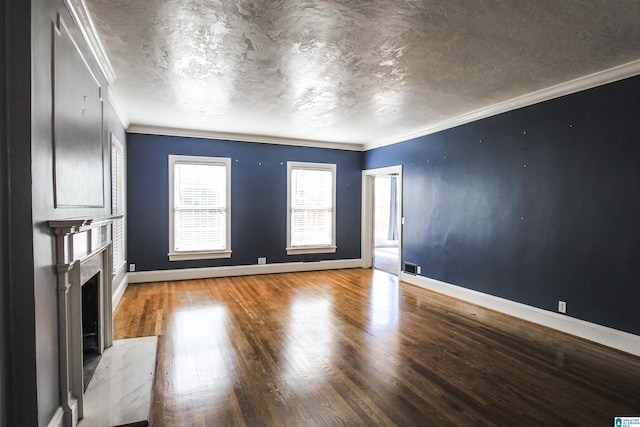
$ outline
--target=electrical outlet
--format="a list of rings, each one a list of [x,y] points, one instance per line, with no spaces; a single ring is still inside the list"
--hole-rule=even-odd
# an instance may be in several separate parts
[[[421,273],[421,266],[417,266],[416,269],[416,274],[420,275]]]
[[[266,257],[259,257],[258,259],[258,263],[259,265],[263,265],[266,264]]]
[[[567,309],[565,301],[559,301],[558,304],[558,312],[565,314],[566,314],[566,309]]]
[[[135,272],[136,270],[136,265],[134,264],[129,264],[129,272]]]

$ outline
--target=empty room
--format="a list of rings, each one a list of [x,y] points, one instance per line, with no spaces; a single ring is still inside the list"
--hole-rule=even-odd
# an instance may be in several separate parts
[[[78,427],[137,426],[607,426],[640,426],[640,24],[640,3],[635,0],[478,0],[272,0],[6,0],[2,6],[0,209],[0,426]]]

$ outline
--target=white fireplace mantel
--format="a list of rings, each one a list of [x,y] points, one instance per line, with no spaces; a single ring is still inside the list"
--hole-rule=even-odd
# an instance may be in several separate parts
[[[56,236],[57,244],[56,263],[58,295],[58,310],[61,408],[63,412],[62,425],[66,427],[75,427],[79,419],[83,418],[83,397],[84,393],[83,380],[82,319],[82,285],[96,274],[100,272],[99,289],[99,352],[113,345],[112,318],[112,254],[111,239],[112,217],[103,218],[79,218],[51,220],[48,224]]]

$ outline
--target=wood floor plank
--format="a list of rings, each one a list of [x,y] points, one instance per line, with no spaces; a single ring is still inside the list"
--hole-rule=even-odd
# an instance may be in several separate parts
[[[640,416],[640,359],[596,344],[397,281],[395,277],[379,271],[352,269],[346,270],[237,277],[130,285],[114,314],[114,336],[118,339],[150,335],[160,335],[152,416],[153,426],[335,426],[350,425],[409,426],[416,425],[543,426],[565,425],[588,426],[611,425],[614,416]]]

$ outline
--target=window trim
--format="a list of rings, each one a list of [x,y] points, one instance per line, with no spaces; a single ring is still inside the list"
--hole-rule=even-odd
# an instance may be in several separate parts
[[[168,256],[170,261],[193,260],[211,259],[230,258],[232,254],[231,245],[231,159],[229,158],[198,156],[168,155],[169,175],[169,251]],[[226,237],[225,248],[220,250],[188,251],[175,251],[175,244],[174,219],[174,184],[175,164],[199,164],[224,166],[226,171]]]
[[[126,239],[126,187],[126,162],[123,144],[118,139],[113,133],[110,133],[111,148],[110,153],[111,179],[111,211],[113,223],[112,228],[112,275],[115,276],[125,269],[127,262]],[[122,259],[118,260],[115,256],[115,248],[117,243],[115,240],[115,229],[117,221],[121,221],[122,231],[122,240],[120,243],[122,255]],[[122,168],[120,177],[122,181],[118,182],[118,176],[113,177],[114,159],[114,151],[116,155],[116,169],[119,165]],[[122,162],[118,164],[118,154]],[[116,202],[114,207],[114,197]],[[117,192],[118,187],[121,189]]]
[[[337,170],[337,165],[329,163],[318,163],[287,161],[287,223],[286,250],[288,255],[305,254],[335,253],[337,249],[336,242],[336,192]],[[330,171],[332,175],[332,229],[331,244],[327,245],[315,245],[293,246],[291,237],[292,203],[291,183],[292,171],[295,169]]]

